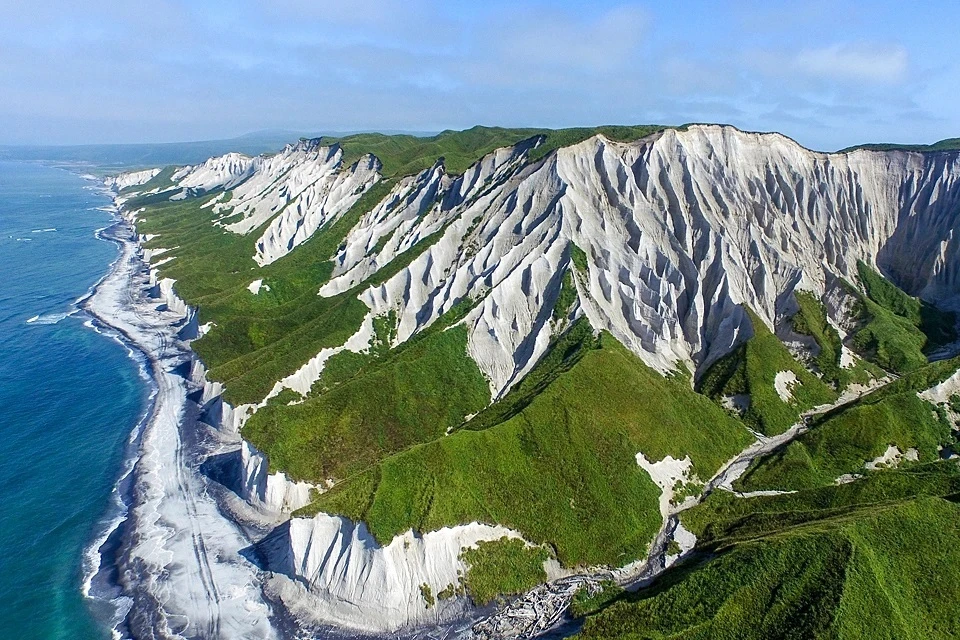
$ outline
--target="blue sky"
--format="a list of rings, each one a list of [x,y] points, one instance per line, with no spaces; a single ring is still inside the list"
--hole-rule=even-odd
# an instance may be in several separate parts
[[[266,128],[302,131],[391,130],[433,131],[477,124],[556,127],[614,123],[728,122],[748,130],[781,130],[809,147],[828,150],[866,141],[928,142],[960,135],[960,35],[960,2],[809,1],[547,2],[388,0],[284,0],[22,1],[0,0],[0,143],[146,142],[224,138]]]

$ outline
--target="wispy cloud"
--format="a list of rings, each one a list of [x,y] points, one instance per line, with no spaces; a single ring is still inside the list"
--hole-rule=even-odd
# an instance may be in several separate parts
[[[908,53],[904,47],[896,45],[854,44],[834,44],[829,46],[811,49],[805,49],[796,54],[792,65],[798,72],[817,77],[845,81],[891,84],[902,82],[907,76],[908,66]]]
[[[635,6],[619,6],[590,16],[577,15],[569,12],[533,11],[511,12],[487,24],[483,32],[485,41],[495,47],[503,61],[508,61],[526,68],[539,67],[605,73],[619,69],[630,63],[631,56],[645,38],[650,20],[645,10]]]

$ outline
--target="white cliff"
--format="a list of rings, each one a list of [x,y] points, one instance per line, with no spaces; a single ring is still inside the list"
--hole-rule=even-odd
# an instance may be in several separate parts
[[[391,238],[378,255],[363,260],[376,236],[371,227],[403,229],[402,237],[421,239],[442,230],[435,242],[395,276],[359,295],[374,310],[399,309],[398,341],[403,341],[464,298],[480,301],[465,321],[470,330],[470,351],[499,395],[541,356],[550,337],[547,322],[574,244],[586,253],[588,268],[576,281],[583,311],[595,327],[606,330],[663,373],[682,363],[698,373],[747,335],[747,306],[772,327],[781,316],[795,287],[821,295],[835,289],[838,277],[855,283],[858,259],[875,266],[910,292],[943,304],[956,303],[959,262],[955,233],[960,196],[960,161],[956,154],[857,151],[841,155],[815,153],[778,134],[752,134],[721,126],[695,126],[686,131],[669,130],[636,143],[616,143],[599,136],[559,151],[534,165],[517,165],[490,188],[445,212],[439,205],[413,216],[408,207],[380,205],[352,232],[336,260],[342,273],[321,289],[321,296],[340,293],[380,267],[405,246]]]
[[[396,537],[386,546],[379,546],[364,524],[320,513],[312,518],[294,518],[288,522],[285,529],[261,545],[269,559],[271,569],[278,573],[296,578],[303,586],[297,590],[287,583],[280,592],[285,601],[296,613],[316,621],[369,632],[390,632],[419,624],[440,622],[464,613],[464,598],[444,600],[435,597],[446,588],[459,586],[468,567],[459,559],[463,549],[475,546],[477,542],[520,536],[507,528],[474,523],[445,528],[422,535],[409,531]],[[429,604],[421,591],[424,584],[436,601]]]
[[[222,156],[213,157],[198,165],[184,167],[172,174],[171,181],[177,184],[180,188],[197,190],[203,192],[219,188],[228,190],[242,182],[251,175],[256,166],[256,159],[237,153],[229,153]]]
[[[324,146],[317,140],[305,140],[286,147],[276,155],[251,158],[242,154],[232,153],[212,158],[201,164],[182,168],[172,175],[172,200],[220,189],[231,192],[229,200],[220,195],[208,204],[225,219],[225,227],[235,233],[246,234],[259,229],[269,222],[257,242],[254,258],[260,266],[275,261],[309,238],[317,229],[343,215],[379,178],[380,162],[372,156],[366,155],[349,167],[342,165],[343,153],[339,146]]]
[[[119,191],[132,187],[142,185],[148,182],[159,173],[162,169],[156,168],[144,170],[124,173],[115,176],[107,177],[104,181],[105,186]]]

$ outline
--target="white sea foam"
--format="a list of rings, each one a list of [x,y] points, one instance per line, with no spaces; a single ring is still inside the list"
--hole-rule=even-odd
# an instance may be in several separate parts
[[[65,318],[71,316],[77,312],[77,308],[75,308],[68,311],[35,315],[26,320],[26,324],[49,325],[56,324]]]

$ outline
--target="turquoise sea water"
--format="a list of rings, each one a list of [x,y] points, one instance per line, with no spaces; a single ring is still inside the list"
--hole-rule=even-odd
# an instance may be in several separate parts
[[[95,238],[95,231],[110,224],[111,214],[95,209],[111,204],[106,196],[88,188],[93,184],[63,170],[36,165],[0,162],[0,506],[0,638],[81,640],[109,636],[104,626],[96,623],[81,589],[85,548],[102,529],[130,433],[144,411],[149,388],[122,344],[85,326],[86,317],[73,311],[75,301],[102,277],[119,251],[114,244]]]

